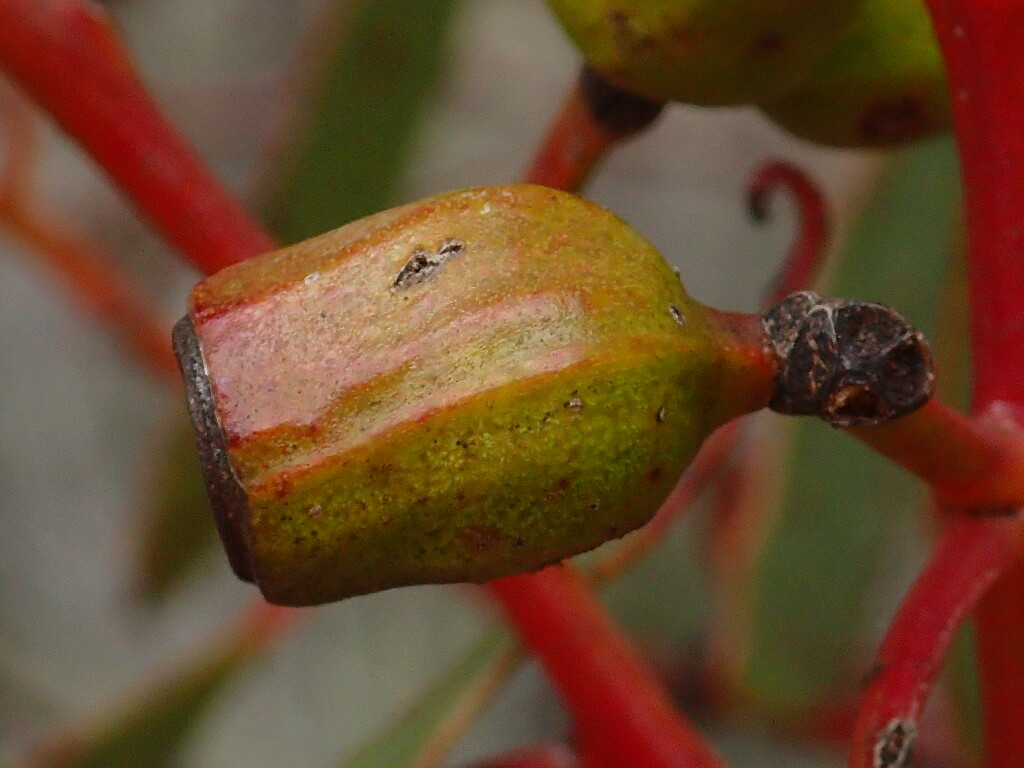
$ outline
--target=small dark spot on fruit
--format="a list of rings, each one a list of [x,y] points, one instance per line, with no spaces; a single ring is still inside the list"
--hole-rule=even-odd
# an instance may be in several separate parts
[[[392,286],[392,291],[403,289],[423,282],[435,271],[439,264],[433,260],[428,252],[422,249],[417,249],[413,253],[394,280]]]
[[[861,126],[862,133],[869,141],[880,144],[895,144],[902,143],[921,136],[929,127],[925,108],[918,99],[908,96],[898,100],[876,104],[869,108],[862,119]]]
[[[599,510],[600,506],[599,502],[595,502],[590,505],[590,509],[591,511],[595,511]]]
[[[782,34],[776,31],[768,31],[756,38],[751,47],[751,52],[754,57],[766,57],[778,53],[784,46],[785,40]]]
[[[584,407],[583,401],[578,397],[572,397],[571,399],[564,403],[564,407],[571,412],[578,413],[582,411]]]
[[[416,499],[416,504],[420,505],[424,505],[428,503],[430,497],[426,496],[421,496]]]
[[[478,551],[482,551],[493,547],[498,544],[500,539],[498,531],[492,528],[484,526],[473,526],[465,529],[460,533],[460,537],[468,548]]]
[[[437,251],[438,255],[446,258],[460,254],[465,249],[465,245],[462,241],[451,238],[445,241]]]
[[[517,536],[514,541],[515,547],[523,547],[526,543],[525,539],[521,536]]]
[[[676,323],[682,327],[685,327],[687,323],[686,319],[680,309],[673,304],[669,304],[668,309],[671,316]]]
[[[657,423],[664,423],[666,419],[666,408],[663,406],[658,409],[656,415],[656,419]]]
[[[648,483],[652,484],[656,484],[660,480],[662,476],[662,468],[658,467],[654,467],[647,475],[647,479]]]
[[[619,9],[614,9],[608,12],[608,17],[621,45],[626,49],[635,50],[650,48],[655,46],[657,41],[651,34],[643,30],[633,21],[625,10]]]
[[[393,282],[391,287],[392,293],[424,282],[437,272],[448,259],[458,255],[465,249],[465,244],[461,241],[450,238],[443,242],[434,255],[421,247],[416,248]]]

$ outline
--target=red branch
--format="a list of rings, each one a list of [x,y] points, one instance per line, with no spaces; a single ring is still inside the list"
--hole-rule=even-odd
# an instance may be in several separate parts
[[[973,359],[975,370],[975,401],[980,408],[999,400],[1024,404],[1024,315],[1020,303],[1024,293],[1024,84],[1024,6],[1017,0],[928,0],[946,62],[964,183],[969,246],[969,275],[972,304]]]
[[[829,242],[829,219],[824,199],[820,190],[802,170],[788,163],[777,161],[762,166],[749,181],[747,199],[750,212],[757,221],[763,221],[768,217],[770,198],[781,187],[791,194],[797,207],[798,216],[797,235],[784,262],[765,294],[765,304],[770,307],[778,303],[791,293],[810,287],[819,273]]]
[[[38,122],[25,101],[10,88],[0,86],[0,120],[6,139],[6,146],[0,159],[0,225],[19,237],[68,287],[76,300],[88,311],[101,320],[112,324],[127,342],[130,348],[158,376],[175,384],[180,384],[179,370],[168,341],[168,330],[113,261],[86,237],[55,221],[53,214],[41,212],[31,199],[32,177],[38,163]]]
[[[537,654],[571,709],[584,755],[595,754],[601,764],[650,768],[722,768],[722,763],[679,716],[653,672],[645,666],[624,640],[577,572],[569,567],[554,566],[532,575],[510,577],[492,582],[490,586],[517,627],[527,645]]]
[[[1024,5],[1018,0],[927,0],[946,63],[965,190],[966,220],[968,234],[975,410],[981,413],[1002,403],[1024,406],[1024,201],[1024,39]],[[976,620],[985,725],[985,749],[988,768],[1011,768],[1019,765],[1024,745],[1024,567],[1019,567],[996,585],[980,603]]]
[[[614,137],[603,131],[596,121],[582,94],[580,87],[576,86],[571,90],[548,130],[525,177],[528,182],[564,190],[575,191],[581,188],[599,161],[616,141]]]
[[[902,743],[910,748],[924,707],[949,646],[959,626],[988,588],[1019,559],[1024,551],[1024,512],[1013,515],[972,518],[961,516],[952,519],[925,569],[919,576],[900,608],[879,651],[871,678],[863,695],[860,712],[855,728],[850,768],[873,768],[905,765],[897,760]],[[888,763],[881,759],[886,755],[890,756]]]
[[[200,270],[209,273],[274,247],[274,242],[207,170],[198,156],[165,121],[136,74],[125,50],[100,6],[81,0],[4,0],[0,5],[0,65],[85,148],[171,243],[187,255]]]

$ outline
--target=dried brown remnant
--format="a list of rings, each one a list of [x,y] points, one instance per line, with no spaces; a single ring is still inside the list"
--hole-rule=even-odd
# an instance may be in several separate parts
[[[765,314],[762,324],[778,362],[774,394],[769,406],[778,412],[797,415],[815,415],[838,427],[876,425],[907,414],[922,406],[931,396],[934,386],[933,362],[930,350],[921,333],[890,308],[875,303],[825,299],[811,292],[803,291],[791,295]]]
[[[614,85],[590,67],[584,67],[579,80],[578,87],[584,101],[589,108],[596,122],[606,134],[615,138],[624,138],[642,130],[651,124],[661,113],[665,103],[651,100]]]
[[[450,237],[433,253],[422,247],[416,248],[393,282],[391,288],[393,292],[405,289],[424,282],[434,275],[447,260],[462,253],[465,249],[465,244],[461,241]]]
[[[878,735],[875,744],[874,751],[873,768],[904,768],[909,764],[912,754],[913,745],[917,734],[916,724],[910,720],[893,719]]]

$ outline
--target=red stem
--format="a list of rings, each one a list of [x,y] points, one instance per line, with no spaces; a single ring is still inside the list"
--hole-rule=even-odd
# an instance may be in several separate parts
[[[1003,510],[1024,504],[1024,437],[1015,427],[1004,420],[968,418],[937,400],[932,400],[919,410],[898,420],[874,427],[856,427],[848,430],[851,434],[928,483],[939,502],[945,505],[972,509]]]
[[[999,517],[954,517],[946,529],[928,565],[919,576],[900,608],[879,651],[871,679],[863,695],[860,712],[854,731],[853,751],[849,762],[850,768],[874,768],[904,763],[879,761],[886,734],[894,734],[898,722],[904,734],[916,733],[923,709],[957,629],[985,592],[997,579],[1017,562],[1024,551],[1024,513]],[[889,752],[899,751],[890,737]]]
[[[1024,56],[1024,5],[1017,0],[927,0],[947,68],[964,185],[969,252],[969,287],[971,297],[975,411],[1024,406],[1024,311],[1020,305],[1024,294]],[[1024,567],[1018,567],[993,587],[978,606],[976,624],[985,726],[986,761],[989,768],[1014,768],[1024,754],[1024,596]]]
[[[569,191],[577,191],[582,187],[599,161],[616,141],[614,137],[602,130],[585,100],[581,88],[578,84],[572,88],[548,130],[524,178],[527,182]]]
[[[41,257],[42,262],[60,276],[83,307],[101,320],[110,322],[128,343],[129,347],[154,374],[176,386],[181,382],[179,368],[170,346],[168,327],[155,316],[146,302],[113,262],[81,235],[63,230],[26,205],[8,208],[0,200],[0,226],[8,227]]]
[[[508,577],[489,584],[529,647],[536,653],[572,710],[583,755],[596,753],[601,764],[654,768],[722,768],[722,762],[680,718],[653,672],[640,661],[573,568],[554,566],[532,575]]]
[[[749,181],[747,194],[748,206],[755,219],[762,221],[768,217],[770,198],[781,188],[791,193],[797,208],[798,216],[797,235],[784,262],[765,294],[765,304],[772,307],[794,291],[809,288],[817,277],[829,243],[829,219],[824,198],[820,190],[800,168],[781,161],[773,161],[759,168]]]
[[[160,377],[175,384],[181,384],[178,366],[168,343],[168,330],[113,261],[84,236],[58,224],[51,214],[42,212],[31,201],[32,176],[38,164],[38,122],[25,101],[11,90],[0,87],[0,120],[7,141],[0,170],[0,224],[22,239],[67,285],[80,304],[98,318],[115,326],[135,353]]]
[[[200,270],[210,273],[250,256],[273,249],[275,243],[206,169],[198,156],[166,122],[135,73],[128,56],[101,7],[85,0],[4,0],[0,5],[0,65],[74,137],[94,158],[171,243],[187,255]]]
[[[1024,315],[1019,304],[1024,293],[1024,118],[1024,6],[1016,0],[928,0],[947,66],[964,185],[969,247],[969,276],[972,304],[972,333],[976,404],[980,409],[997,400],[1024,404]]]

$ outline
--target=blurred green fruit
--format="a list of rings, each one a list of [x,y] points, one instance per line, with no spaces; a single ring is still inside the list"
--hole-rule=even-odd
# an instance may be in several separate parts
[[[797,82],[828,53],[864,0],[743,0],[547,0],[553,10],[590,65],[611,82],[652,99],[707,105],[730,105],[756,102],[777,95]]]
[[[847,147],[884,147],[900,145],[950,128],[951,114],[943,63],[933,32],[929,14],[923,0],[867,0],[836,47],[805,81],[788,93],[762,102],[760,106],[769,117],[795,135],[822,144]]]

